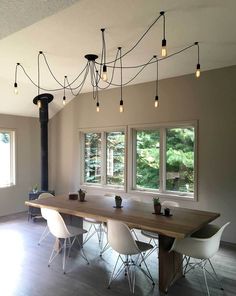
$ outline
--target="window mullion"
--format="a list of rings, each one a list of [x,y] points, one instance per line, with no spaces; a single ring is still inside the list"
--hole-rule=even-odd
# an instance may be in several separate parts
[[[106,132],[102,132],[101,142],[102,140],[101,147],[101,157],[102,155],[101,164],[101,185],[106,185],[107,169],[107,149],[106,136]]]
[[[136,164],[137,166],[136,160],[137,162],[137,130],[133,129],[132,132],[132,162],[133,166],[132,171],[132,189],[137,189],[137,176],[136,178],[137,173]]]
[[[81,168],[80,175],[80,181],[82,185],[85,181],[85,164],[84,166],[85,162],[85,133],[81,133],[80,136],[80,141],[81,141],[80,145],[81,151],[81,156],[83,156],[79,159],[81,159],[80,164],[80,170]]]
[[[165,183],[166,175],[166,137],[165,128],[160,128],[160,191],[161,193],[165,191],[165,187],[166,181]]]

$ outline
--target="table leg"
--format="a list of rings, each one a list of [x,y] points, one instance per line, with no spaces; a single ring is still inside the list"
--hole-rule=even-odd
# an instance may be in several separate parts
[[[169,288],[177,279],[181,277],[183,273],[182,266],[182,255],[175,252],[170,252],[168,251],[170,248],[173,242],[173,238],[172,238],[165,236],[159,235],[159,288],[161,292],[167,293]]]

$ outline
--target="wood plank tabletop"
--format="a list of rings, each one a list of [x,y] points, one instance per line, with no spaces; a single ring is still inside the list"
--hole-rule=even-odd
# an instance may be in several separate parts
[[[26,205],[40,208],[45,207],[54,209],[62,213],[68,214],[76,216],[93,218],[105,222],[109,219],[123,221],[131,227],[146,230],[153,231],[165,236],[176,238],[184,238],[220,216],[219,213],[182,208],[172,208],[170,212],[174,215],[170,217],[153,214],[153,206],[152,204],[135,201],[130,199],[128,200],[123,199],[122,204],[123,208],[119,209],[114,208],[115,203],[113,197],[90,195],[86,195],[86,202],[81,202],[77,200],[69,200],[67,196],[59,196],[46,198],[38,200],[32,200],[24,202]]]

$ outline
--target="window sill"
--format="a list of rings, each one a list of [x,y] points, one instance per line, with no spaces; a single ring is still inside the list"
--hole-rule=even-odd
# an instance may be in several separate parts
[[[133,189],[128,191],[128,193],[133,195],[136,194],[140,195],[141,196],[148,196],[152,195],[154,197],[166,198],[168,199],[170,198],[180,200],[191,201],[195,201],[196,203],[197,199],[195,195],[194,197],[194,194],[185,193],[169,192],[162,193],[158,191],[144,190],[136,189],[138,190]]]
[[[0,189],[4,189],[13,187],[17,184],[15,184],[11,183],[13,184],[7,184],[9,185],[5,184],[7,185],[2,185],[1,184]]]
[[[87,189],[103,191],[107,190],[111,190],[115,192],[120,192],[124,193],[125,192],[124,187],[113,186],[109,185],[100,185],[84,183],[85,184],[81,184],[81,188],[85,190]]]

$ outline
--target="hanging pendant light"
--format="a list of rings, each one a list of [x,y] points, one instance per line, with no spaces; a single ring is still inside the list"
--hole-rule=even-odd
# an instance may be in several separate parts
[[[120,102],[120,106],[119,109],[120,113],[124,112],[123,100],[121,98]]]
[[[64,92],[63,101],[62,102],[65,107],[66,103],[66,97],[65,93],[66,85],[65,87],[66,84],[67,76],[64,76]]]
[[[104,34],[105,30],[104,28],[101,29],[102,35],[102,57],[103,61],[101,62],[103,62],[102,75],[102,80],[106,82],[108,79],[107,73],[106,58],[106,47],[105,38]]]
[[[156,93],[155,97],[154,106],[156,109],[159,105],[158,89],[158,60],[156,55],[154,55],[153,58],[156,59]]]
[[[198,63],[196,67],[196,74],[195,72],[196,78],[199,78],[201,74],[200,68],[200,64]]]
[[[165,29],[166,31],[165,24],[165,12],[163,11],[161,11],[160,14],[161,15],[163,16],[163,37],[162,42],[161,55],[162,57],[166,57],[167,55],[167,42],[165,36]]]
[[[106,82],[108,80],[107,73],[107,67],[104,63],[103,67],[102,78],[102,80]]]
[[[96,112],[100,112],[99,102],[97,102],[96,105]]]
[[[119,47],[118,46],[118,50],[120,54],[120,76],[121,74],[120,79],[120,94],[121,96],[119,109],[120,113],[123,113],[124,111],[123,96],[123,73],[122,58],[122,53],[121,49],[123,48]]]
[[[90,83],[96,105],[96,111],[100,112],[100,103],[98,97],[98,90],[105,90],[111,87],[120,87],[120,98],[119,111],[124,113],[124,108],[123,87],[130,84],[137,77],[142,73],[145,68],[150,66],[156,62],[151,59],[145,63],[139,63],[135,65],[127,65],[123,66],[122,61],[124,57],[128,57],[140,44],[141,42],[155,24],[160,21],[163,26],[163,30],[161,54],[156,61],[157,67],[156,92],[154,100],[154,106],[156,109],[159,105],[158,86],[158,61],[164,61],[184,52],[197,45],[198,55],[198,60],[196,66],[196,70],[195,74],[197,78],[201,76],[201,68],[199,60],[199,46],[198,42],[193,43],[177,51],[167,55],[166,24],[165,12],[161,11],[140,37],[133,45],[122,54],[121,53],[121,47],[118,47],[118,50],[114,59],[107,60],[107,53],[105,37],[105,28],[101,29],[102,35],[102,50],[100,55],[94,54],[87,54],[84,56],[87,62],[84,68],[79,72],[74,80],[70,82],[66,78],[66,83],[62,84],[52,70],[45,54],[41,51],[39,52],[38,59],[38,83],[29,75],[24,67],[18,62],[16,66],[14,86],[14,92],[18,94],[17,68],[19,66],[31,83],[38,88],[38,99],[40,99],[40,91],[45,90],[49,92],[53,92],[64,91],[64,95],[62,99],[62,104],[65,105],[67,98],[65,92],[68,89],[74,97],[78,96],[81,92],[86,82],[89,73],[91,74]],[[58,85],[56,88],[52,88],[40,87],[39,58],[41,54],[48,70],[52,77]],[[137,73],[133,75],[127,80],[123,81],[123,72],[130,69],[137,69]],[[41,102],[44,109],[44,100],[38,103],[38,105],[36,100],[35,102],[41,109]],[[120,72],[120,84],[119,79],[119,70]],[[95,70],[97,74],[95,78]],[[109,80],[108,79],[108,74],[110,75]],[[118,81],[115,81],[117,77]]]
[[[18,90],[17,77],[17,71],[18,67],[20,64],[21,63],[17,63],[15,69],[15,77],[14,88],[14,92],[16,96],[18,94]]]
[[[158,96],[155,96],[155,102],[154,105],[156,109],[159,105],[159,100]]]
[[[100,112],[99,96],[98,91],[98,83],[99,77],[97,69],[96,71],[96,75],[95,79],[96,87],[96,100],[97,98],[96,107],[96,112]]]
[[[197,47],[197,61],[196,70],[195,74],[196,78],[199,78],[201,74],[200,63],[200,54],[199,43],[197,42],[195,42],[195,44]]]
[[[18,92],[18,86],[16,82],[14,84],[14,92],[17,96]]]

